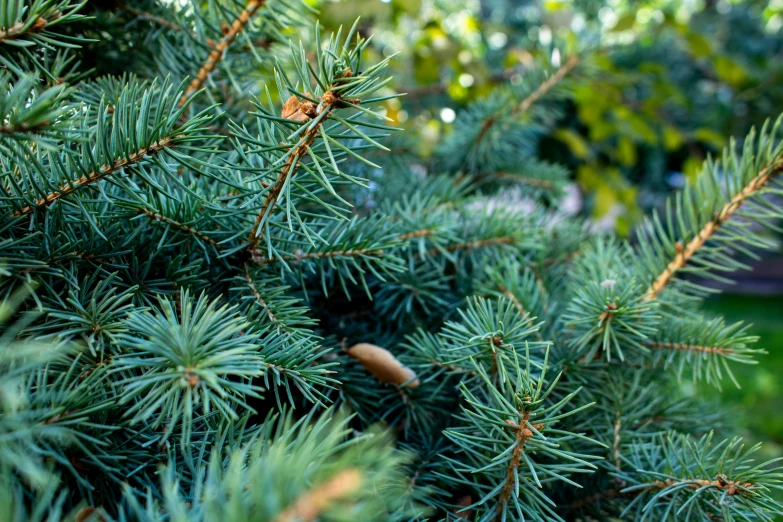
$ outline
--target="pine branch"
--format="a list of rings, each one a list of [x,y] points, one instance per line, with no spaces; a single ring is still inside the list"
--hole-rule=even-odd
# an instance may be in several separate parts
[[[512,245],[518,243],[521,239],[511,236],[503,236],[499,237],[478,240],[453,243],[444,248],[448,252],[469,251],[485,247],[499,246],[504,245]],[[426,252],[426,256],[441,254],[442,250],[438,248],[433,248]],[[417,252],[416,258],[422,257]]]
[[[123,3],[120,3],[119,8],[135,16],[140,19],[146,20],[157,24],[163,27],[179,32],[184,32],[185,30],[183,27],[164,18],[129,6]]]
[[[20,21],[5,29],[0,28],[0,44],[4,44],[10,41],[20,39],[32,35],[36,35],[42,33],[50,23],[54,22],[60,18],[60,14],[56,12],[47,17],[39,16],[26,22]]]
[[[220,41],[209,54],[207,59],[200,69],[183,94],[178,103],[180,106],[184,105],[187,99],[193,94],[201,89],[209,76],[216,68],[223,58],[224,54],[228,48],[242,31],[256,12],[265,4],[266,0],[250,0],[246,7],[234,21],[226,33]]]
[[[260,210],[257,215],[252,229],[248,238],[249,244],[248,250],[253,251],[257,249],[261,236],[259,229],[265,217],[273,212],[281,192],[289,179],[293,177],[302,160],[308,155],[311,146],[319,135],[321,127],[333,109],[340,104],[340,96],[335,94],[328,89],[320,98],[318,106],[314,107],[312,103],[307,101],[302,104],[310,114],[305,116],[314,119],[296,147],[288,152],[288,156],[273,185],[268,192]]]
[[[566,77],[580,62],[580,58],[576,55],[571,55],[561,67],[551,76],[545,81],[534,91],[530,94],[518,105],[512,110],[512,114],[520,114],[527,111],[556,85]]]
[[[529,94],[518,104],[508,111],[507,116],[516,116],[524,113],[528,111],[542,98],[569,74],[580,62],[580,58],[576,55],[571,55],[562,66],[561,66],[548,78],[537,87],[534,91]],[[487,135],[492,127],[502,119],[496,115],[491,115],[482,122],[481,128],[474,143],[474,147],[481,143]]]
[[[505,506],[511,497],[514,486],[516,482],[517,469],[520,464],[525,444],[534,434],[528,426],[528,422],[530,417],[530,411],[524,410],[520,412],[521,417],[518,422],[507,420],[507,424],[515,429],[516,442],[506,472],[505,483],[498,499],[497,513],[495,517],[496,522],[503,520]],[[537,432],[543,429],[544,425],[540,424],[533,427]]]
[[[130,154],[127,158],[123,157],[116,159],[111,165],[105,165],[99,170],[88,173],[73,181],[68,182],[57,190],[53,191],[38,199],[31,205],[26,206],[16,211],[12,214],[15,218],[30,214],[37,209],[48,205],[75,192],[80,189],[93,184],[123,169],[140,163],[154,154],[172,146],[172,141],[178,136],[167,136],[146,147],[140,149],[136,152]]]
[[[169,226],[177,230],[194,236],[199,239],[208,243],[219,250],[220,246],[216,241],[209,237],[204,233],[160,214],[146,209],[138,209],[138,212],[146,216],[152,220]]]
[[[366,257],[379,256],[388,253],[389,250],[381,249],[352,249],[348,250],[343,250],[302,253],[298,255],[287,255],[274,258],[269,258],[261,257],[258,251],[254,251],[253,258],[257,265],[261,266],[283,262],[287,263],[291,261],[298,263],[305,260],[359,257]]]
[[[676,255],[656,278],[647,290],[644,300],[648,301],[656,299],[676,275],[707,242],[720,230],[721,226],[733,216],[737,211],[741,209],[744,203],[764,188],[775,176],[783,171],[783,156],[779,156],[768,164],[737,194],[718,211],[712,220],[708,221],[698,233],[684,246],[678,244]]]
[[[249,268],[246,263],[244,267],[244,276],[248,286],[250,289],[258,304],[261,305],[270,321],[275,324],[278,324],[278,320],[272,312],[269,306],[262,297],[259,292],[253,281]]]
[[[712,354],[720,354],[725,355],[733,353],[733,349],[729,347],[721,347],[669,342],[645,341],[643,344],[654,349],[684,351],[705,353]]]

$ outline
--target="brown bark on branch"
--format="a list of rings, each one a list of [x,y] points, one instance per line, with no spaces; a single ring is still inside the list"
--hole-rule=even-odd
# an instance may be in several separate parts
[[[558,83],[561,81],[579,64],[580,60],[578,56],[572,54],[558,70],[538,87],[534,92],[529,95],[517,106],[511,111],[515,114],[523,113],[530,109],[533,105]]]
[[[260,211],[257,215],[252,229],[248,238],[249,245],[248,250],[255,251],[261,238],[259,229],[263,221],[264,216],[273,212],[279,196],[288,178],[294,175],[300,163],[317,137],[320,127],[327,118],[329,113],[336,106],[340,104],[340,98],[330,91],[326,91],[321,97],[320,101],[321,111],[316,113],[314,109],[308,116],[313,119],[326,112],[319,122],[306,132],[303,140],[289,155],[276,180],[267,194]]]
[[[172,137],[166,137],[149,146],[131,154],[126,158],[123,157],[116,160],[110,165],[105,165],[98,170],[87,174],[74,181],[70,181],[58,189],[47,194],[30,205],[24,207],[12,214],[15,217],[20,217],[31,213],[38,208],[46,206],[74,192],[79,189],[92,184],[105,178],[124,168],[132,166],[139,163],[149,156],[172,146]]]
[[[208,243],[217,249],[220,249],[220,245],[214,240],[207,236],[202,232],[160,214],[144,209],[139,209],[139,213],[143,214],[152,220],[168,225],[177,230],[194,236]]]
[[[723,224],[728,220],[741,208],[745,201],[764,188],[772,179],[775,175],[783,171],[783,158],[777,158],[763,169],[737,194],[716,213],[712,220],[708,221],[696,235],[683,247],[677,249],[677,253],[664,270],[660,273],[649,287],[643,300],[647,301],[656,299],[669,283],[673,280],[676,275],[693,257],[720,229]]]
[[[225,52],[249,22],[252,17],[264,4],[266,0],[250,0],[246,7],[234,21],[218,44],[211,51],[206,61],[202,66],[183,94],[178,103],[181,107],[192,94],[201,89],[209,76],[216,68],[221,61]]]
[[[496,522],[502,519],[503,508],[508,502],[511,496],[513,488],[515,484],[515,473],[521,462],[525,444],[534,434],[532,430],[528,427],[528,423],[530,416],[530,412],[522,411],[519,422],[507,421],[510,427],[515,428],[516,441],[516,445],[513,450],[511,458],[506,472],[505,483],[500,494],[495,520]],[[544,426],[535,426],[535,429],[540,429]]]

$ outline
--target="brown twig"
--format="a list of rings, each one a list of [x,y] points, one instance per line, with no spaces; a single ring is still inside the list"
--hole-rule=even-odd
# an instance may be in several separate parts
[[[498,291],[505,297],[511,301],[520,316],[526,319],[526,325],[528,326],[532,324],[534,318],[530,313],[526,311],[522,304],[512,292],[502,284],[498,284]],[[541,341],[544,341],[543,336],[539,330],[535,330],[536,337]]]
[[[379,249],[350,249],[346,250],[323,252],[316,252],[304,254],[283,256],[272,258],[260,257],[257,250],[252,253],[256,254],[253,256],[256,263],[261,266],[281,262],[287,262],[292,261],[299,262],[303,260],[314,259],[326,259],[338,257],[377,256],[384,254],[387,250]]]
[[[499,497],[497,512],[495,518],[496,522],[502,519],[503,508],[507,503],[511,496],[513,487],[515,483],[515,473],[521,461],[525,444],[534,434],[528,425],[530,415],[530,411],[522,411],[520,420],[517,424],[513,421],[507,421],[509,425],[515,428],[516,441],[508,467],[506,472],[505,483]],[[537,426],[534,426],[536,430],[541,429]]]
[[[422,229],[419,230],[400,235],[397,239],[404,241],[411,239],[430,236],[436,232],[432,229]]]
[[[696,236],[683,247],[678,247],[676,254],[672,260],[649,287],[643,300],[647,301],[656,299],[658,296],[673,279],[678,271],[686,265],[707,241],[717,233],[723,224],[739,210],[747,199],[766,186],[775,175],[783,171],[783,156],[773,161],[764,168],[737,194],[714,215],[713,219],[706,223]]]
[[[680,484],[686,484],[689,489],[698,489],[706,487],[725,492],[727,495],[732,496],[736,495],[749,496],[753,487],[752,483],[746,482],[730,481],[726,475],[720,474],[715,480],[699,479],[687,479],[671,478],[664,481],[657,480],[648,484],[648,489],[663,489]]]
[[[249,245],[248,250],[255,251],[261,238],[259,229],[265,216],[273,211],[280,194],[289,177],[294,175],[301,161],[316,138],[320,127],[334,107],[340,103],[340,98],[331,91],[327,91],[320,97],[320,111],[306,108],[301,110],[312,110],[313,112],[305,115],[311,118],[321,117],[320,121],[305,132],[304,138],[296,148],[290,153],[275,182],[267,194],[261,209],[257,215],[252,229],[248,238]],[[324,112],[328,113],[322,116]]]
[[[234,21],[218,44],[211,51],[206,61],[202,66],[195,77],[188,86],[179,101],[179,105],[182,106],[192,94],[201,89],[209,76],[215,69],[222,59],[225,52],[249,22],[252,17],[264,4],[266,0],[250,0],[246,7]]]
[[[725,475],[719,475],[715,480],[699,479],[689,479],[669,478],[663,481],[659,480],[646,484],[646,487],[627,491],[616,488],[608,489],[580,499],[562,508],[561,512],[572,512],[592,505],[600,501],[621,497],[633,497],[651,490],[659,490],[679,484],[687,484],[688,489],[699,489],[703,487],[708,487],[726,492],[729,496],[739,495],[749,496],[753,486],[750,482],[741,483],[729,480]]]
[[[293,261],[298,262],[309,259],[325,259],[339,257],[374,256],[383,255],[387,250],[383,249],[351,249],[345,250],[326,252],[316,252],[305,254],[290,255],[273,258],[268,258],[262,257],[258,251],[253,252],[255,262],[259,265],[266,265],[281,262],[286,262]],[[426,237],[436,232],[432,229],[422,229],[400,235],[394,238],[391,242],[406,241],[415,238]]]
[[[272,258],[262,257],[257,249],[252,251],[254,262],[260,266],[291,261],[298,262],[311,259],[326,259],[338,257],[377,256],[382,255],[391,249],[354,249],[324,252],[301,253],[294,255],[288,255]],[[514,243],[516,239],[510,236],[452,244],[446,247],[446,251],[468,250],[488,246],[494,246]],[[413,238],[424,237],[432,234],[436,231],[430,229],[422,229],[395,237],[392,241],[405,241]],[[434,255],[442,251],[435,248],[428,251],[426,255]],[[393,248],[399,246],[394,244]]]
[[[124,168],[137,164],[149,156],[167,148],[172,146],[173,137],[166,137],[146,148],[143,148],[136,152],[130,154],[127,158],[123,157],[119,158],[109,165],[105,165],[98,170],[87,174],[74,181],[69,181],[67,184],[37,200],[33,204],[22,208],[12,214],[15,218],[32,213],[36,209],[47,205],[72,193],[81,188],[92,184]]]
[[[550,90],[558,83],[562,80],[579,64],[580,60],[578,56],[572,54],[566,61],[556,72],[540,85],[534,92],[529,95],[517,106],[512,111],[513,114],[519,114],[527,111]]]
[[[524,98],[521,102],[509,111],[509,115],[518,115],[527,111],[554,87],[558,83],[562,80],[579,64],[580,60],[578,56],[572,55],[566,61],[555,73],[539,85],[537,89]],[[498,121],[495,115],[490,115],[482,124],[481,130],[475,141],[474,146],[481,142],[488,133],[491,127]]]
[[[264,309],[267,316],[272,323],[279,324],[275,315],[271,311],[269,306],[261,296],[251,276],[249,268],[246,263],[244,267],[244,273],[246,281],[252,293],[258,304],[260,304]]]
[[[169,21],[162,17],[134,8],[128,6],[124,4],[120,4],[119,8],[135,16],[140,19],[146,20],[157,24],[163,27],[180,32],[187,32],[183,27],[175,23]]]
[[[19,125],[15,125],[11,124],[3,126],[0,126],[0,134],[4,134],[9,135],[19,133],[23,134],[35,132],[46,129],[50,123],[49,121],[44,121],[34,125],[27,125],[26,123],[22,123]]]
[[[618,410],[616,413],[616,419],[614,423],[614,427],[613,431],[614,435],[613,444],[612,446],[613,458],[615,466],[618,471],[621,469],[620,448],[622,423],[621,412]]]
[[[688,351],[695,352],[719,354],[729,354],[733,353],[733,349],[728,347],[715,347],[680,343],[670,342],[646,341],[643,344],[655,349],[666,350]]]
[[[487,246],[494,246],[512,244],[518,240],[512,236],[501,236],[503,237],[492,238],[483,240],[479,240],[460,243],[454,243],[446,247],[445,250],[450,252],[462,250],[470,250]],[[429,256],[441,252],[436,247],[426,252]]]
[[[217,249],[220,249],[220,245],[214,240],[203,233],[193,228],[178,222],[172,219],[157,213],[144,209],[139,209],[139,213],[143,214],[153,220],[170,226],[178,230],[192,235],[208,243]]]

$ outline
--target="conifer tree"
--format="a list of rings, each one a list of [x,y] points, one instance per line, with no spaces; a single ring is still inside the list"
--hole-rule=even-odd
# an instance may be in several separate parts
[[[695,183],[672,197],[664,212],[649,216],[631,242],[591,232],[581,219],[561,214],[556,203],[569,172],[536,158],[536,142],[558,116],[571,76],[590,73],[588,49],[535,64],[520,85],[506,85],[462,111],[430,162],[414,156],[410,139],[386,122],[382,103],[399,95],[389,89],[388,58],[375,60],[360,26],[322,35],[307,4],[280,0],[141,1],[104,8],[68,0],[1,0],[0,29],[0,520],[223,520],[228,521],[403,520],[500,521],[533,520],[772,520],[783,508],[778,499],[783,466],[757,458],[758,447],[744,444],[731,415],[707,397],[681,395],[677,384],[686,378],[722,386],[736,364],[754,363],[762,352],[748,327],[706,315],[700,308],[711,278],[724,280],[763,250],[776,246],[767,233],[783,216],[783,119],[768,122],[704,166]],[[86,47],[109,64],[125,56],[124,75],[97,75],[79,61]]]

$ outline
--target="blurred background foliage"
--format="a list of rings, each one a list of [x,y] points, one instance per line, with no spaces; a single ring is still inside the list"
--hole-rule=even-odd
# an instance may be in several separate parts
[[[669,191],[688,182],[706,157],[725,146],[730,135],[740,136],[783,106],[783,1],[675,0],[632,1],[618,0],[390,0],[336,1],[317,1],[321,22],[331,28],[349,24],[361,15],[366,33],[374,35],[376,52],[384,54],[399,52],[393,71],[393,88],[409,94],[402,101],[389,101],[388,115],[417,135],[418,153],[428,156],[443,133],[449,133],[456,112],[473,100],[487,97],[498,84],[520,82],[526,66],[555,45],[562,49],[594,48],[589,61],[590,73],[574,79],[572,102],[541,145],[543,157],[569,166],[584,195],[585,212],[626,235],[643,212],[658,206]]]

